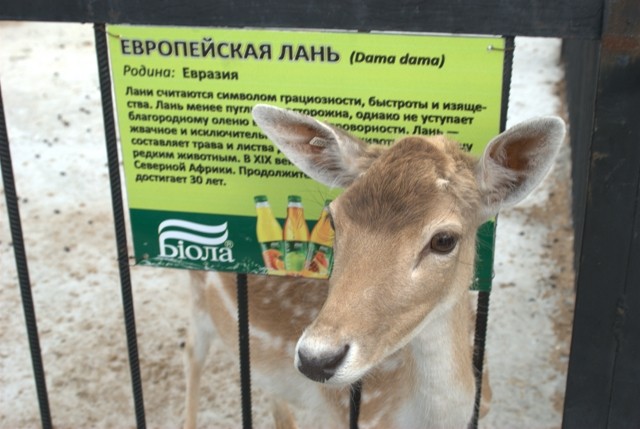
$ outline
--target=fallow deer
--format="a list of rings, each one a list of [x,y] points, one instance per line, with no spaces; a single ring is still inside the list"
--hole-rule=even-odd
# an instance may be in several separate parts
[[[460,150],[458,144],[443,137],[404,137],[388,148],[366,144],[338,128],[303,115],[261,104],[252,109],[255,122],[288,158],[310,177],[329,186],[346,188],[328,207],[335,230],[335,261],[330,281],[249,275],[249,301],[252,380],[272,395],[275,423],[278,428],[296,427],[287,404],[316,410],[327,427],[347,427],[350,383],[363,379],[363,395],[360,414],[360,428],[466,428],[474,410],[475,382],[471,348],[472,314],[469,287],[473,279],[477,228],[504,207],[520,202],[547,174],[564,135],[564,123],[556,117],[537,118],[513,127],[491,140],[479,161]],[[187,383],[186,428],[195,428],[200,376],[212,337],[215,331],[231,350],[237,350],[236,282],[234,274],[211,272],[192,272],[193,317],[186,352]]]

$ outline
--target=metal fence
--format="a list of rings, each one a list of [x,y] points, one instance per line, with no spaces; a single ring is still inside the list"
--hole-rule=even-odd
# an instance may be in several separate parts
[[[274,0],[259,4],[252,0],[241,0],[231,3],[191,0],[163,10],[150,0],[127,3],[108,1],[90,5],[63,1],[45,2],[41,0],[30,2],[7,1],[0,8],[0,19],[178,25],[335,28],[545,36],[565,38],[564,55],[567,65],[574,160],[574,211],[576,239],[577,300],[564,410],[563,428],[640,426],[640,409],[636,406],[640,391],[640,373],[636,364],[640,359],[640,185],[640,28],[640,9],[633,0],[541,1],[514,1],[509,4],[496,0],[456,3],[445,0],[432,0],[423,4],[402,0],[391,5],[381,0],[357,2],[306,0],[294,3]],[[106,56],[106,39],[103,24],[97,24],[95,30],[116,234],[118,259],[137,424],[141,429],[146,425],[136,338],[136,329],[132,296],[109,72]],[[53,428],[38,337],[37,327],[3,108],[0,96],[0,155],[8,212],[43,427]],[[250,384],[246,306],[241,304],[246,295],[246,279],[241,274],[238,278],[238,295],[240,311],[241,365],[242,383]],[[243,427],[251,427],[251,391],[245,387],[243,402]],[[352,424],[357,420],[357,403],[353,403]],[[355,385],[354,398],[359,395]]]

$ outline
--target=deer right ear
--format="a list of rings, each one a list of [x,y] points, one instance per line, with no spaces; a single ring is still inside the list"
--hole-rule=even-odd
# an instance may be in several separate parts
[[[364,171],[369,163],[362,163],[363,159],[371,158],[368,149],[367,144],[343,131],[305,115],[268,105],[256,105],[252,112],[255,122],[262,130],[290,160],[294,164],[310,177],[319,182],[332,187],[347,187]]]
[[[488,218],[494,216],[501,207],[514,205],[526,197],[543,179],[553,164],[554,159],[564,138],[565,132],[565,126],[563,121],[556,117],[544,117],[526,121],[511,128],[491,140],[477,166],[477,175],[479,187],[482,193],[483,205],[481,216]]]

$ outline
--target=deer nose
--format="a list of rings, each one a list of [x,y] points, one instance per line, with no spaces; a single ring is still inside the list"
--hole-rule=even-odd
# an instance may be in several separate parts
[[[323,383],[330,379],[344,360],[349,350],[348,344],[337,350],[325,352],[321,354],[312,354],[301,347],[298,351],[298,370],[307,377],[314,381]]]

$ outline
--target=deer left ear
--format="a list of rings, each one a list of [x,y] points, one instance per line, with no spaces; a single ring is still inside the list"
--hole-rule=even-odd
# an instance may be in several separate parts
[[[497,214],[501,207],[514,205],[526,197],[543,179],[550,169],[565,135],[565,126],[563,121],[556,117],[544,117],[527,121],[510,128],[490,141],[477,165],[476,174],[483,201],[482,217],[489,218]]]
[[[328,186],[347,187],[368,168],[379,152],[369,148],[367,144],[344,131],[305,115],[273,106],[265,105],[256,105],[252,112],[255,122],[263,131],[289,159],[293,163],[305,173],[315,180]]]

